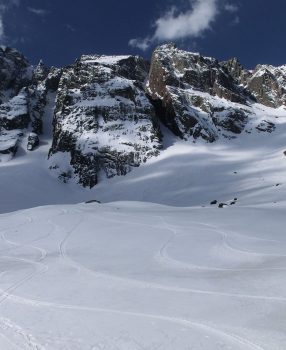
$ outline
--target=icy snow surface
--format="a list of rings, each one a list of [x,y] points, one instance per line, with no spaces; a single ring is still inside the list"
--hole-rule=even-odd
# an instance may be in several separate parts
[[[276,130],[270,134],[253,130],[233,140],[224,139],[212,144],[179,141],[165,131],[165,149],[158,158],[154,158],[126,176],[102,181],[93,191],[85,190],[72,183],[64,185],[48,171],[47,152],[51,143],[51,117],[52,96],[45,117],[45,135],[38,149],[25,155],[25,138],[14,161],[0,165],[0,248],[0,350],[240,350],[285,350],[286,338],[286,235],[285,230],[286,188],[285,184],[286,164],[286,114],[284,109],[275,110],[258,105],[253,106],[260,119],[276,123]],[[235,199],[236,204],[220,209],[209,204],[213,200],[230,204]],[[106,203],[72,204],[97,199]]]

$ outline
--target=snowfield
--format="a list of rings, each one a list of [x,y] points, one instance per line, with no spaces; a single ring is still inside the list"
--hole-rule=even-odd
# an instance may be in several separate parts
[[[221,349],[244,350],[272,350],[285,349],[286,291],[285,277],[286,263],[286,237],[281,225],[285,220],[285,206],[230,207],[223,210],[216,208],[177,208],[137,202],[120,202],[111,204],[86,204],[42,207],[1,216],[1,250],[0,348],[7,350],[90,350],[115,349],[216,350]]]
[[[51,110],[47,111],[45,133],[38,148],[32,152],[26,152],[26,138],[22,139],[15,160],[1,163],[0,172],[0,350],[285,350],[286,338],[286,236],[285,231],[286,189],[285,185],[286,163],[286,116],[284,108],[274,110],[257,104],[257,114],[271,122],[275,122],[276,128],[271,134],[251,130],[232,140],[222,139],[212,145],[201,141],[196,143],[179,141],[165,130],[165,149],[158,158],[154,158],[125,176],[102,181],[92,190],[82,189],[73,182],[62,184],[48,168],[47,154],[51,144]],[[219,202],[228,204],[223,210],[218,208]],[[83,203],[95,199],[104,203]],[[214,200],[218,201],[216,205],[209,205]]]

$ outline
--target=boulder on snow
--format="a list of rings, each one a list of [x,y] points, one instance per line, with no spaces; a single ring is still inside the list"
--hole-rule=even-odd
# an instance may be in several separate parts
[[[223,208],[229,205],[225,203],[221,203],[218,205],[219,208]]]
[[[257,130],[261,132],[266,132],[271,133],[276,130],[276,125],[272,122],[265,120],[263,120],[256,128]]]

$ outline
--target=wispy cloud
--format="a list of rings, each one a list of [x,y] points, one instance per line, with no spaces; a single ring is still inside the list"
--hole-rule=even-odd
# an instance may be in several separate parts
[[[139,48],[140,50],[145,51],[149,48],[153,41],[150,37],[145,37],[147,38],[140,38],[130,39],[129,42],[129,46],[136,48]]]
[[[5,36],[4,28],[3,19],[2,15],[0,15],[0,41],[2,42],[4,40]]]
[[[197,38],[203,34],[206,31],[210,29],[212,24],[216,19],[219,12],[218,0],[189,0],[189,8],[184,12],[181,11],[175,6],[168,11],[162,16],[156,20],[154,25],[155,31],[153,35],[150,35],[142,39],[132,39],[129,41],[129,45],[144,50],[148,49],[152,43],[157,42],[176,40],[190,38]]]
[[[66,24],[65,26],[68,31],[72,32],[76,32],[76,28],[72,25],[70,24]]]
[[[240,17],[238,16],[236,16],[231,23],[232,26],[236,26],[236,25],[240,24]]]
[[[226,3],[225,5],[225,9],[227,12],[234,13],[238,12],[239,8],[237,5],[230,3]]]
[[[6,40],[5,28],[4,19],[6,13],[14,6],[19,6],[20,2],[20,0],[0,0],[0,43],[3,44]]]
[[[1,43],[3,42],[5,38],[4,21],[4,15],[7,10],[7,5],[4,4],[3,1],[0,1],[0,39]]]
[[[48,11],[45,10],[40,8],[36,8],[28,7],[27,10],[36,15],[40,16],[44,16],[48,14]]]
[[[231,26],[235,26],[239,24],[240,24],[240,18],[237,13],[239,10],[239,6],[233,3],[231,3],[227,2],[224,6],[225,11],[226,11],[234,16],[231,22],[230,23]]]

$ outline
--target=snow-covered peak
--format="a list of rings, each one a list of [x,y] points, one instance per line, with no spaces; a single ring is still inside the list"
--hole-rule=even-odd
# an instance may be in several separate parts
[[[257,101],[269,106],[274,107],[278,107],[286,104],[286,65],[284,65],[277,67],[270,65],[258,65],[255,69],[252,74],[249,78],[247,83],[248,87],[255,97]]]
[[[155,50],[153,55],[153,59],[160,60],[164,61],[166,63],[166,67],[171,73],[172,71],[178,76],[189,70],[196,70],[202,71],[206,69],[211,65],[216,65],[217,61],[213,58],[203,56],[199,53],[193,52],[188,52],[177,48],[175,44],[166,44],[160,46]]]
[[[266,116],[276,114],[276,109],[262,117],[255,106],[255,101],[276,108],[284,104],[286,67],[258,66],[254,72],[247,71],[236,58],[220,63],[216,59],[181,50],[171,43],[157,47],[153,55],[151,65],[141,57],[126,55],[122,56],[84,55],[73,64],[63,69],[47,68],[41,61],[37,67],[31,67],[22,55],[9,48],[0,51],[0,72],[3,79],[0,83],[0,134],[5,140],[18,139],[20,145],[19,133],[23,135],[23,141],[30,131],[38,133],[41,142],[41,134],[53,128],[52,145],[49,154],[49,167],[65,182],[77,180],[80,184],[91,187],[106,176],[123,175],[151,158],[159,155],[164,143],[165,126],[175,135],[189,142],[231,140],[239,138],[245,133],[274,133],[278,121]],[[53,123],[47,127],[44,120],[51,95],[55,97],[56,104],[52,106],[55,110]]]
[[[129,58],[133,56],[126,56],[120,55],[116,56],[96,55],[83,55],[80,60],[82,63],[91,64],[100,64],[109,66],[111,65],[115,65],[119,63],[121,61],[129,59]]]

